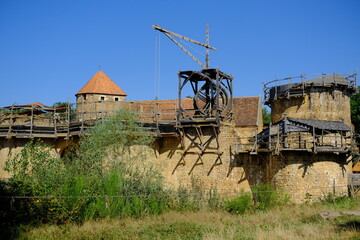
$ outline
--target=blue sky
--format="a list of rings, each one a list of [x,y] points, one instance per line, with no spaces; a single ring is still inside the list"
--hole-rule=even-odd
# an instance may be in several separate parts
[[[262,83],[275,79],[303,73],[351,73],[360,67],[360,0],[317,0],[271,1],[261,0],[215,1],[211,0],[203,1],[176,1],[144,0],[132,1],[88,0],[84,1],[26,0],[0,0],[0,61],[1,89],[0,106],[7,106],[13,104],[25,104],[37,101],[50,105],[59,101],[68,101],[75,102],[75,93],[98,71],[98,66],[127,93],[129,100],[152,100],[157,94],[160,99],[177,99],[177,71],[182,70],[197,70],[201,68],[164,35],[152,29],[154,24],[199,41],[205,42],[205,25],[210,23],[210,44],[219,50],[210,52],[210,65],[234,76],[233,84],[235,96],[253,96],[262,94]],[[205,58],[203,48],[187,43],[189,50],[201,60]],[[160,49],[154,47],[160,35]],[[157,52],[160,56],[159,66],[155,61]],[[161,70],[156,78],[156,66]]]

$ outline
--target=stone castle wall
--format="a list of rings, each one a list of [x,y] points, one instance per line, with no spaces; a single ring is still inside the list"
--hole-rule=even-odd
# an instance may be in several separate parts
[[[184,187],[191,188],[194,183],[199,184],[206,190],[215,189],[220,193],[226,195],[240,192],[242,188],[250,191],[250,186],[248,181],[245,176],[246,174],[243,167],[235,164],[236,160],[235,150],[236,146],[234,141],[235,135],[234,127],[230,126],[221,126],[219,135],[220,149],[223,153],[220,157],[215,153],[206,153],[202,155],[200,160],[198,154],[194,153],[187,153],[182,161],[180,161],[182,152],[181,139],[178,137],[166,137],[156,140],[154,149],[156,153],[151,160],[156,163],[157,166],[161,166],[161,172],[164,177],[166,185],[170,188],[176,189],[180,187]],[[206,129],[204,132],[204,140],[206,141],[211,133],[210,129],[207,133]],[[215,139],[210,144],[209,152],[215,149],[211,149],[216,146]]]
[[[207,191],[214,189],[225,197],[234,196],[243,190],[250,191],[255,186],[261,183],[268,183],[290,195],[293,202],[301,203],[307,200],[315,200],[329,193],[339,195],[347,194],[347,174],[351,172],[351,166],[346,163],[349,157],[345,154],[321,153],[316,154],[310,153],[289,152],[276,155],[269,153],[259,153],[254,155],[244,152],[236,154],[236,144],[234,140],[237,134],[241,136],[241,131],[231,126],[224,126],[220,127],[219,137],[220,149],[223,153],[218,160],[218,154],[212,153],[206,153],[202,155],[202,161],[199,160],[199,154],[189,153],[185,155],[184,162],[180,161],[182,149],[180,137],[167,137],[157,138],[152,147],[148,147],[148,164],[155,168],[163,175],[165,185],[174,190],[180,187],[192,188],[196,184],[203,187]],[[19,153],[29,139],[2,139],[0,141],[0,177],[6,179],[9,175],[2,170],[6,159],[9,155]],[[60,139],[43,139],[47,144],[54,145],[54,155],[61,156],[62,153],[71,142]],[[253,132],[253,128],[246,129],[242,128],[242,133]],[[208,138],[208,133],[204,132],[204,139]],[[210,144],[215,147],[215,141]]]
[[[278,189],[283,191],[291,196],[292,201],[298,203],[302,203],[306,201],[313,201],[331,194],[338,196],[342,196],[347,195],[348,192],[347,183],[348,185],[347,176],[351,171],[351,165],[346,162],[352,157],[345,154],[319,153],[315,155],[311,153],[292,153],[288,152],[278,156],[270,155],[267,156],[266,164],[267,174],[267,181]]]
[[[295,118],[335,121],[344,121],[345,125],[351,126],[350,107],[350,96],[342,91],[337,89],[315,89],[306,89],[306,93],[304,97],[295,97],[273,100],[271,104],[271,114],[272,122],[275,123],[283,119],[286,113],[288,117]]]

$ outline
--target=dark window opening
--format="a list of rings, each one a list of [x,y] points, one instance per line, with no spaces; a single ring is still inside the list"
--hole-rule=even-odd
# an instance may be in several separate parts
[[[101,101],[104,101],[105,99],[105,97],[101,97]]]
[[[119,101],[119,98],[115,97],[115,101]]]
[[[86,100],[86,94],[84,94],[83,97],[84,100]]]

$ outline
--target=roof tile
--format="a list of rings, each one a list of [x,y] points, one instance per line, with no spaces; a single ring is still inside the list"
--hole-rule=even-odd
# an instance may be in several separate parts
[[[235,123],[235,125],[239,127],[250,126],[256,126],[257,124],[259,101],[259,96],[256,96],[252,97],[234,97],[233,100],[233,111]]]
[[[103,94],[126,96],[128,95],[114,82],[103,72],[102,71],[98,71],[85,85],[76,95],[88,93]]]

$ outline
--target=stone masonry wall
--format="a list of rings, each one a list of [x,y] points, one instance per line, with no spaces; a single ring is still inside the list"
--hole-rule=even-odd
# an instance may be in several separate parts
[[[351,166],[346,163],[350,156],[345,154],[292,152],[283,152],[279,155],[273,155],[269,153],[258,153],[252,156],[247,152],[236,154],[236,147],[235,136],[251,132],[255,129],[237,129],[231,125],[222,125],[218,134],[220,149],[224,153],[219,157],[214,153],[206,153],[202,155],[202,162],[196,153],[185,154],[184,161],[180,161],[182,148],[180,137],[167,137],[157,138],[152,147],[148,147],[148,164],[155,168],[163,175],[165,184],[168,188],[175,189],[182,187],[190,188],[196,184],[201,186],[206,190],[215,189],[225,197],[233,196],[243,190],[250,191],[253,186],[262,183],[269,183],[279,190],[283,190],[291,196],[291,200],[298,203],[316,200],[329,194],[343,195],[347,194],[347,174],[351,172]],[[15,138],[10,139],[0,138],[0,174],[1,178],[9,177],[3,170],[4,163],[8,155],[19,153],[28,140]],[[54,154],[60,156],[63,151],[72,142],[60,138],[56,139],[43,139],[46,143],[54,145]],[[208,138],[211,131],[204,131],[204,141]],[[217,146],[214,138],[211,147]]]
[[[344,120],[345,125],[351,126],[350,107],[350,98],[348,94],[344,94],[341,90],[329,90],[325,91],[324,89],[319,90],[315,89],[308,89],[307,94],[303,97],[295,97],[277,100],[274,100],[271,105],[272,110],[271,113],[272,122],[275,123],[283,119],[285,113],[289,117],[293,118],[312,119],[319,120],[336,121],[340,121]]]
[[[300,203],[307,201],[313,201],[331,194],[339,196],[347,195],[347,174],[351,172],[351,164],[347,164],[347,160],[349,160],[350,156],[343,154],[321,153],[316,154],[308,153],[283,153],[281,156],[269,155],[266,162],[267,174],[267,181],[273,185],[276,189],[283,190],[290,195],[293,202]]]
[[[180,152],[182,151],[181,142],[180,138],[168,137],[157,139],[155,143],[155,153],[151,160],[156,166],[160,166],[166,184],[169,188],[176,189],[180,186],[190,188],[194,182],[203,186],[206,190],[215,189],[221,194],[227,195],[237,193],[244,189],[250,191],[250,186],[248,178],[250,168],[244,166],[245,160],[235,155],[235,130],[233,126],[221,126],[219,135],[220,149],[223,153],[219,160],[217,154],[211,153],[205,153],[200,161],[198,155],[194,153],[189,153],[185,155],[184,162],[179,163],[181,156]],[[252,174],[252,178],[257,178],[257,175]],[[216,146],[215,141],[209,145]],[[253,164],[249,160],[246,164]],[[208,136],[204,134],[206,140]]]

